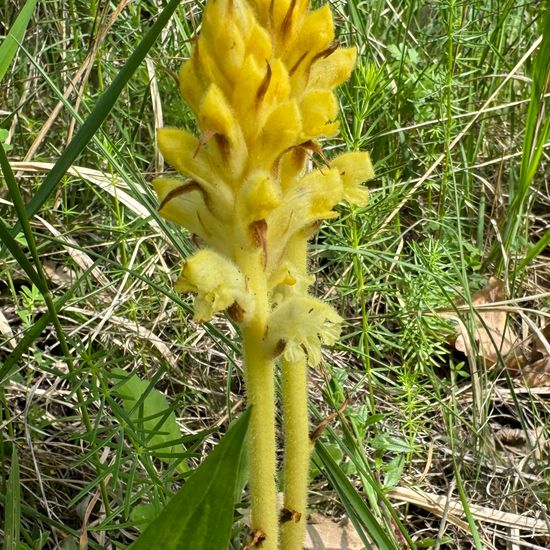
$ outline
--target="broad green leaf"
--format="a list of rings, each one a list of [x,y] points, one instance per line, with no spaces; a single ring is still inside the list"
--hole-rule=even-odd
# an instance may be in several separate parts
[[[22,41],[30,19],[34,10],[37,0],[27,0],[12,26],[8,34],[0,45],[0,82],[3,78],[16,54],[19,45]]]
[[[136,432],[143,434],[142,443],[146,443],[146,448],[155,456],[169,463],[173,462],[182,455],[183,449],[181,442],[181,434],[174,412],[170,410],[170,406],[163,394],[151,386],[150,381],[140,380],[134,373],[130,376],[121,369],[113,369],[113,374],[118,377],[123,378],[123,382],[115,387],[115,391],[122,400],[124,409],[135,424]],[[180,462],[178,470],[185,473],[188,469],[185,462]]]
[[[154,519],[158,517],[160,511],[158,508],[157,503],[151,502],[148,503],[140,504],[134,507],[131,512],[130,518],[135,527],[137,527],[140,531],[144,531]]]
[[[20,524],[20,484],[18,458],[17,452],[14,445],[12,453],[10,476],[8,482],[5,507],[4,536],[3,550],[19,550]]]
[[[195,550],[220,550],[228,548],[233,520],[235,489],[239,482],[239,472],[243,465],[245,454],[245,441],[250,412],[246,411],[239,418],[204,462],[191,476],[179,492],[172,498],[158,518],[152,522],[139,539],[130,546],[130,550],[149,550],[153,548],[162,548],[162,550],[180,550],[189,548]]]

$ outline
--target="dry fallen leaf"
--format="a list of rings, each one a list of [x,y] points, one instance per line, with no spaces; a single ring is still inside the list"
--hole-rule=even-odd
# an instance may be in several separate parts
[[[43,263],[43,268],[45,273],[52,283],[59,287],[66,288],[70,286],[78,278],[76,274],[73,270],[62,264],[57,264],[46,259]]]
[[[533,347],[529,356],[524,352],[522,353],[515,350],[506,361],[506,365],[512,374],[521,377],[524,384],[529,387],[550,387],[550,324],[544,327],[539,335],[535,334]]]
[[[506,356],[512,349],[517,337],[510,326],[507,312],[497,308],[490,309],[485,306],[505,300],[505,291],[504,282],[492,276],[486,286],[472,296],[472,306],[476,312],[473,321],[475,334],[471,335],[464,323],[460,321],[457,326],[458,337],[455,342],[455,348],[470,357],[477,356],[483,358],[488,366],[494,365],[497,361],[499,356]]]
[[[319,514],[313,514],[308,521],[306,538],[304,546],[304,550],[362,550],[366,547],[351,523],[347,519],[345,522],[337,523]]]
[[[540,460],[544,453],[546,446],[546,440],[544,436],[544,431],[541,427],[533,429],[526,430],[519,428],[504,427],[495,432],[495,436],[502,446],[505,451],[510,455],[525,457],[532,454],[536,460]]]

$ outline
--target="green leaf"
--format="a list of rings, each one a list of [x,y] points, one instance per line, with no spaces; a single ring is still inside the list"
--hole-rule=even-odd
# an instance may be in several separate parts
[[[343,456],[343,452],[337,444],[333,443],[325,443],[324,445],[325,449],[329,454],[336,464],[340,464],[342,460]],[[321,475],[321,471],[317,464],[320,460],[317,453],[315,449],[314,449],[310,466],[310,480],[314,479]]]
[[[0,219],[0,242],[5,245],[30,279],[42,293],[47,292],[47,285],[40,275],[40,271],[29,261],[25,253],[16,239],[10,232],[3,219]],[[32,230],[25,216],[24,204],[20,194],[18,186],[4,149],[0,147],[0,167],[6,182],[10,197],[17,211],[20,222],[23,226],[26,240],[32,252],[35,245],[32,236]],[[35,247],[34,249],[35,253],[34,258],[38,257]]]
[[[140,531],[144,531],[159,515],[159,508],[156,502],[150,502],[148,503],[140,504],[134,507],[131,512],[130,518],[135,527],[137,527]]]
[[[7,489],[5,508],[4,535],[4,539],[3,550],[19,550],[20,524],[20,484],[18,458],[16,449],[14,445],[12,452],[11,469]]]
[[[134,373],[130,377],[123,369],[113,369],[113,374],[119,378],[123,378],[123,382],[115,387],[115,392],[122,398],[123,406],[129,417],[135,425],[136,432],[143,434],[143,441],[151,454],[169,463],[173,463],[182,455],[181,432],[176,420],[176,417],[164,395],[153,387],[151,382],[139,379]],[[189,470],[184,462],[180,462],[177,469],[182,473]]]
[[[193,550],[220,550],[228,547],[233,519],[235,490],[239,479],[239,471],[242,467],[245,455],[245,441],[250,413],[248,409],[231,427],[221,441],[175,496],[171,500],[157,519],[153,521],[139,539],[130,546],[130,550],[148,550],[152,548],[161,548],[165,550],[180,550],[184,548],[193,548]]]
[[[383,467],[383,471],[385,472],[384,481],[384,488],[389,489],[395,487],[399,482],[401,478],[405,464],[405,454],[399,454],[391,460],[391,462]]]
[[[37,0],[27,0],[12,26],[8,34],[0,46],[0,81],[3,79],[17,52],[19,45],[22,41],[31,16],[34,10]]]
[[[386,452],[409,453],[414,451],[408,443],[402,439],[385,434],[378,434],[370,440],[370,444],[374,450],[382,452]]]

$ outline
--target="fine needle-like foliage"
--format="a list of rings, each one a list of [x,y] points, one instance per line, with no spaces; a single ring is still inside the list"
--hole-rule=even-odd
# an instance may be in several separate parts
[[[195,293],[195,321],[208,321],[217,313],[226,311],[241,328],[248,399],[251,410],[249,437],[250,493],[254,539],[266,550],[284,549],[300,550],[304,534],[310,444],[307,413],[307,367],[321,362],[321,344],[334,344],[339,335],[341,318],[336,311],[308,292],[314,280],[307,267],[307,240],[318,228],[321,221],[336,216],[333,207],[341,201],[364,206],[368,192],[360,185],[374,175],[367,152],[347,152],[329,162],[322,153],[318,140],[338,134],[338,104],[333,90],[348,78],[355,64],[356,49],[339,47],[334,41],[333,19],[328,4],[312,12],[306,0],[209,0],[206,5],[200,36],[179,74],[180,94],[195,114],[200,134],[174,128],[161,128],[158,133],[158,143],[164,157],[183,177],[157,178],[153,183],[160,200],[160,215],[185,227],[199,238],[202,248],[185,262],[175,289]],[[285,421],[284,508],[279,512],[276,502],[276,454],[274,378],[277,359],[281,365]],[[312,171],[308,162],[314,154],[319,156]]]

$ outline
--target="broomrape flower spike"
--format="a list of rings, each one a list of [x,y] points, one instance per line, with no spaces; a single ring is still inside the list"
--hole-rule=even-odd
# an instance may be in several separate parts
[[[334,40],[333,20],[328,5],[311,11],[306,0],[207,0],[200,34],[189,60],[183,64],[179,76],[180,93],[196,116],[199,134],[176,128],[159,128],[158,143],[165,160],[183,176],[159,178],[152,182],[160,200],[160,214],[198,236],[203,248],[186,261],[175,287],[182,292],[195,292],[195,320],[206,321],[225,309],[241,327],[248,399],[252,409],[249,443],[250,493],[253,532],[262,534],[253,544],[267,550],[301,550],[304,532],[309,456],[307,401],[307,365],[316,366],[321,360],[321,344],[335,344],[342,320],[332,308],[307,294],[314,279],[307,271],[307,241],[323,221],[337,215],[333,207],[342,201],[364,206],[368,195],[362,183],[374,176],[367,152],[349,152],[327,162],[318,140],[338,134],[338,104],[333,90],[348,78],[355,64],[356,49],[340,47]],[[276,360],[281,362],[285,432],[285,502],[280,517],[276,505],[275,414],[274,377]],[[317,153],[322,161],[317,169],[308,171],[308,160]]]

